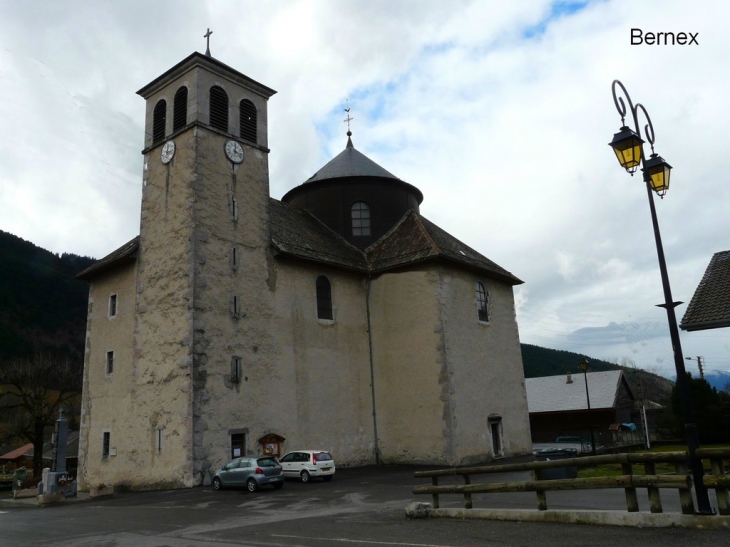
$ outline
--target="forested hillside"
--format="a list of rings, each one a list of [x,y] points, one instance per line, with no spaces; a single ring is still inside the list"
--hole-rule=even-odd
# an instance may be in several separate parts
[[[11,234],[0,231],[0,360],[27,356],[48,349],[57,354],[82,359],[85,332],[88,286],[85,282],[76,280],[72,277],[95,261],[91,258],[65,253],[59,256]],[[580,372],[579,362],[585,357],[590,363],[590,371],[618,369],[619,365],[575,353],[521,344],[525,377],[535,377]],[[663,379],[652,382],[662,387],[658,390],[668,395],[672,383]],[[627,374],[632,380],[633,372],[627,368]]]
[[[65,253],[59,256],[9,233],[0,231],[0,359],[23,357],[45,350],[61,355],[82,359],[85,331],[88,285],[84,282],[73,279],[74,275],[95,261],[91,258]]]
[[[637,367],[627,367],[576,353],[560,350],[555,350],[527,344],[521,344],[524,372],[526,378],[539,377],[571,373],[575,374],[583,372],[578,364],[585,358],[589,363],[589,372],[623,369],[635,396],[639,397],[642,389],[645,399],[657,402],[664,402],[668,400],[673,386],[672,381]],[[639,387],[639,380],[641,380],[641,387]],[[640,373],[641,378],[636,375]]]

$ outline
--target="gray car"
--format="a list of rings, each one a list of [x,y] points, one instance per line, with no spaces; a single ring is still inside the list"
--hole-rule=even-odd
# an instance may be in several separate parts
[[[215,491],[225,487],[237,487],[244,486],[251,492],[255,492],[262,485],[270,485],[279,490],[283,485],[284,477],[282,468],[273,457],[244,457],[234,459],[217,471],[214,475],[212,484]]]

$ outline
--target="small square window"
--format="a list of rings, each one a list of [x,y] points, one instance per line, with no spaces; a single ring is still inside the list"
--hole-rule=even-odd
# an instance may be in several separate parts
[[[114,363],[114,351],[108,351],[106,354],[106,374],[109,375],[113,373]]]
[[[117,294],[112,294],[109,298],[109,306],[108,311],[109,317],[113,317],[117,315]]]

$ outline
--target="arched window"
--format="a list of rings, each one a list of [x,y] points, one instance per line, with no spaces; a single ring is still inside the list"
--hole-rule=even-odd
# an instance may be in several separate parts
[[[484,322],[489,322],[489,308],[488,295],[482,283],[477,281],[476,286],[476,295],[478,314],[478,320]]]
[[[357,202],[351,207],[352,229],[352,236],[370,236],[371,234],[370,209],[366,202]]]
[[[245,99],[240,101],[240,137],[252,142],[257,142],[257,113],[255,105],[249,100]]]
[[[153,113],[152,135],[153,139],[153,144],[160,142],[165,139],[166,117],[166,111],[167,107],[165,99],[159,101],[155,106]]]
[[[228,96],[224,89],[219,86],[213,86],[210,90],[210,125],[213,127],[223,131],[228,132]]]
[[[187,87],[183,86],[177,90],[174,97],[173,114],[173,132],[183,128],[187,122],[187,109],[188,91]]]
[[[320,319],[332,320],[333,318],[332,300],[331,293],[331,285],[326,276],[319,276],[316,281],[317,313],[317,317]]]

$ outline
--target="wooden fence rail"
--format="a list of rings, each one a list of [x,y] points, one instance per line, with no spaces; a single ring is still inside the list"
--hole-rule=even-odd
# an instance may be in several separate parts
[[[695,512],[691,489],[692,479],[688,472],[688,454],[684,452],[651,453],[641,452],[569,458],[547,461],[537,461],[514,464],[420,471],[413,474],[418,478],[431,477],[431,485],[413,487],[413,494],[431,494],[434,508],[439,508],[439,494],[463,494],[465,509],[472,509],[472,494],[481,493],[516,492],[536,491],[538,510],[547,510],[546,491],[613,488],[624,488],[628,512],[640,511],[635,488],[647,488],[651,513],[663,513],[659,489],[677,489],[683,514],[691,514]],[[579,468],[607,464],[621,464],[623,475],[606,477],[522,481],[506,483],[472,484],[471,476],[478,475],[511,472],[533,471],[538,478],[543,470],[571,467]],[[715,489],[719,514],[730,515],[730,475],[726,474],[723,460],[730,459],[730,449],[698,449],[698,457],[710,459],[712,475],[704,475],[703,482],[706,487]],[[656,475],[656,463],[675,463],[676,475]],[[438,485],[438,478],[461,475],[464,485]],[[635,475],[633,465],[643,465],[644,473]]]

